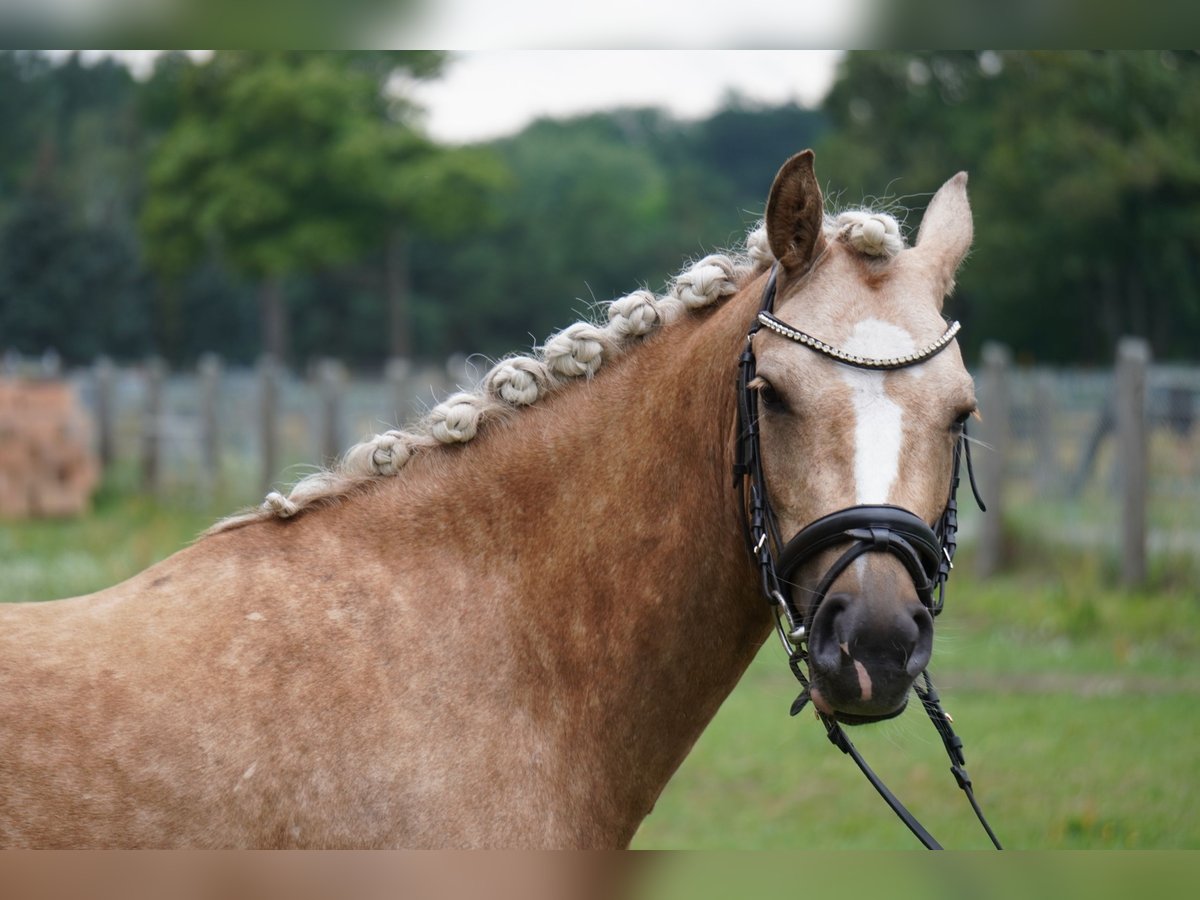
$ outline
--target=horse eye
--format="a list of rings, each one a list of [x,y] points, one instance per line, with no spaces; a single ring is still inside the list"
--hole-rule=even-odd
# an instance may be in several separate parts
[[[975,411],[972,409],[961,413],[957,416],[952,425],[950,430],[954,433],[957,434],[962,432],[967,421]]]
[[[782,411],[786,410],[786,402],[774,386],[765,380],[761,380],[758,389],[759,398],[765,407],[774,411]]]

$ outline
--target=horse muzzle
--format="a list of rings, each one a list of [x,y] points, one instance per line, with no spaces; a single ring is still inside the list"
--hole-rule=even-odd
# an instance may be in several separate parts
[[[833,593],[825,597],[812,621],[808,644],[813,699],[842,722],[857,724],[898,715],[904,708],[913,682],[928,664],[932,651],[933,622],[930,612],[915,598],[883,597],[876,594]]]
[[[811,599],[795,612],[803,621],[812,681],[810,694],[818,709],[850,725],[890,718],[903,711],[913,682],[928,665],[932,652],[934,603],[933,590],[941,558],[941,544],[931,527],[910,511],[898,507],[862,505],[841,510],[813,522],[787,543],[780,556],[781,584],[790,589],[800,568],[823,552],[842,550],[807,596]],[[889,589],[854,592],[834,590],[835,584],[852,562],[867,554],[885,554],[903,565],[896,574],[902,582]]]

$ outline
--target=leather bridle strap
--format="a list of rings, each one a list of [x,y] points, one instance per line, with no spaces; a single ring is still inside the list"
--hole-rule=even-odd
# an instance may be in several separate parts
[[[898,817],[921,842],[926,849],[939,850],[945,849],[886,786],[869,766],[837,722],[822,713],[817,714],[825,726],[829,740],[844,753],[848,754],[875,789]]]
[[[794,717],[811,699],[807,674],[807,628],[835,581],[856,559],[869,552],[887,552],[897,557],[908,572],[921,601],[934,617],[944,608],[944,587],[952,565],[957,542],[957,491],[962,460],[965,456],[971,488],[981,509],[985,509],[976,485],[965,426],[954,450],[952,477],[947,504],[933,529],[912,511],[889,505],[859,505],[831,513],[811,523],[784,544],[767,493],[759,440],[758,395],[752,387],[756,365],[752,340],[763,325],[841,363],[864,368],[887,370],[918,364],[942,351],[959,331],[957,323],[925,350],[901,359],[871,360],[849,355],[786,325],[772,315],[778,269],[771,270],[758,315],[749,330],[739,362],[737,393],[738,432],[735,441],[734,481],[743,515],[743,529],[747,544],[759,570],[762,594],[774,609],[779,633],[792,671],[803,689],[790,710]],[[961,739],[955,734],[926,670],[915,689],[951,760],[951,770],[996,849],[1002,848],[976,801],[965,768]],[[927,849],[943,848],[872,771],[835,719],[817,710],[830,741],[853,759],[878,793]],[[793,606],[790,595],[790,577],[805,563],[824,550],[850,544],[827,570],[814,591],[806,617]]]
[[[950,771],[965,794],[974,813],[995,848],[999,850],[1003,849],[974,795],[971,780],[965,769],[965,759],[962,751],[963,743],[954,731],[948,715],[941,706],[939,697],[926,670],[922,675],[925,685],[914,684],[914,690],[940,737],[951,763]],[[825,727],[830,742],[851,757],[867,779],[893,811],[927,849],[937,850],[945,849],[920,823],[896,796],[883,783],[869,766],[836,720],[818,711],[817,715]],[[792,716],[799,712],[798,704],[793,704]]]
[[[818,604],[825,596],[838,576],[858,557],[868,552],[889,552],[899,558],[912,578],[919,598],[932,611],[935,580],[943,556],[937,535],[923,520],[907,510],[892,505],[860,505],[832,513],[812,522],[792,538],[781,550],[776,568],[785,582],[807,561],[826,549],[850,542],[851,546],[828,570],[814,592]]]
[[[933,686],[930,676],[926,670],[923,674],[924,688],[919,684],[914,684],[914,689],[922,703],[922,705],[942,740],[951,762],[951,771],[960,787],[964,792],[978,820],[996,849],[1003,849],[974,796],[971,780],[965,769],[965,758],[962,751],[963,742],[954,732],[949,715],[942,709],[939,696]]]

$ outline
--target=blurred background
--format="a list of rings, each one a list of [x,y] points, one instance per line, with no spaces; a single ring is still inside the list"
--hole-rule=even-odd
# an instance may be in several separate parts
[[[27,601],[89,592],[119,581],[184,545],[216,518],[332,459],[357,439],[405,420],[487,370],[487,358],[527,348],[601,303],[644,285],[658,290],[687,260],[736,243],[761,215],[774,171],[793,152],[812,146],[830,209],[867,203],[889,207],[914,235],[930,195],[950,174],[968,169],[977,240],[946,312],[964,323],[961,343],[985,413],[976,457],[989,516],[963,506],[965,546],[940,627],[935,672],[964,738],[978,793],[1002,839],[1017,847],[1198,847],[1200,566],[1200,57],[1191,52],[581,51],[1,51],[0,64],[0,596]],[[769,644],[650,816],[636,843],[646,847],[909,847],[912,840],[812,722],[787,720],[791,676]],[[928,728],[911,715],[855,736],[885,778],[946,844],[984,847]]]

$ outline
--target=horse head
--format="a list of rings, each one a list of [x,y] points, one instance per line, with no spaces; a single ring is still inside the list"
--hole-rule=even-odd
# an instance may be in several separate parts
[[[809,694],[818,711],[850,724],[886,719],[903,711],[914,682],[931,658],[936,581],[947,549],[944,531],[965,421],[976,408],[973,384],[941,310],[973,235],[964,172],[950,179],[931,200],[914,246],[906,247],[893,216],[858,211],[827,218],[810,151],[789,159],[774,180],[765,224],[776,266],[769,296],[751,334],[752,373],[744,386],[754,407],[767,533],[779,559],[779,581],[806,647],[811,679]]]

